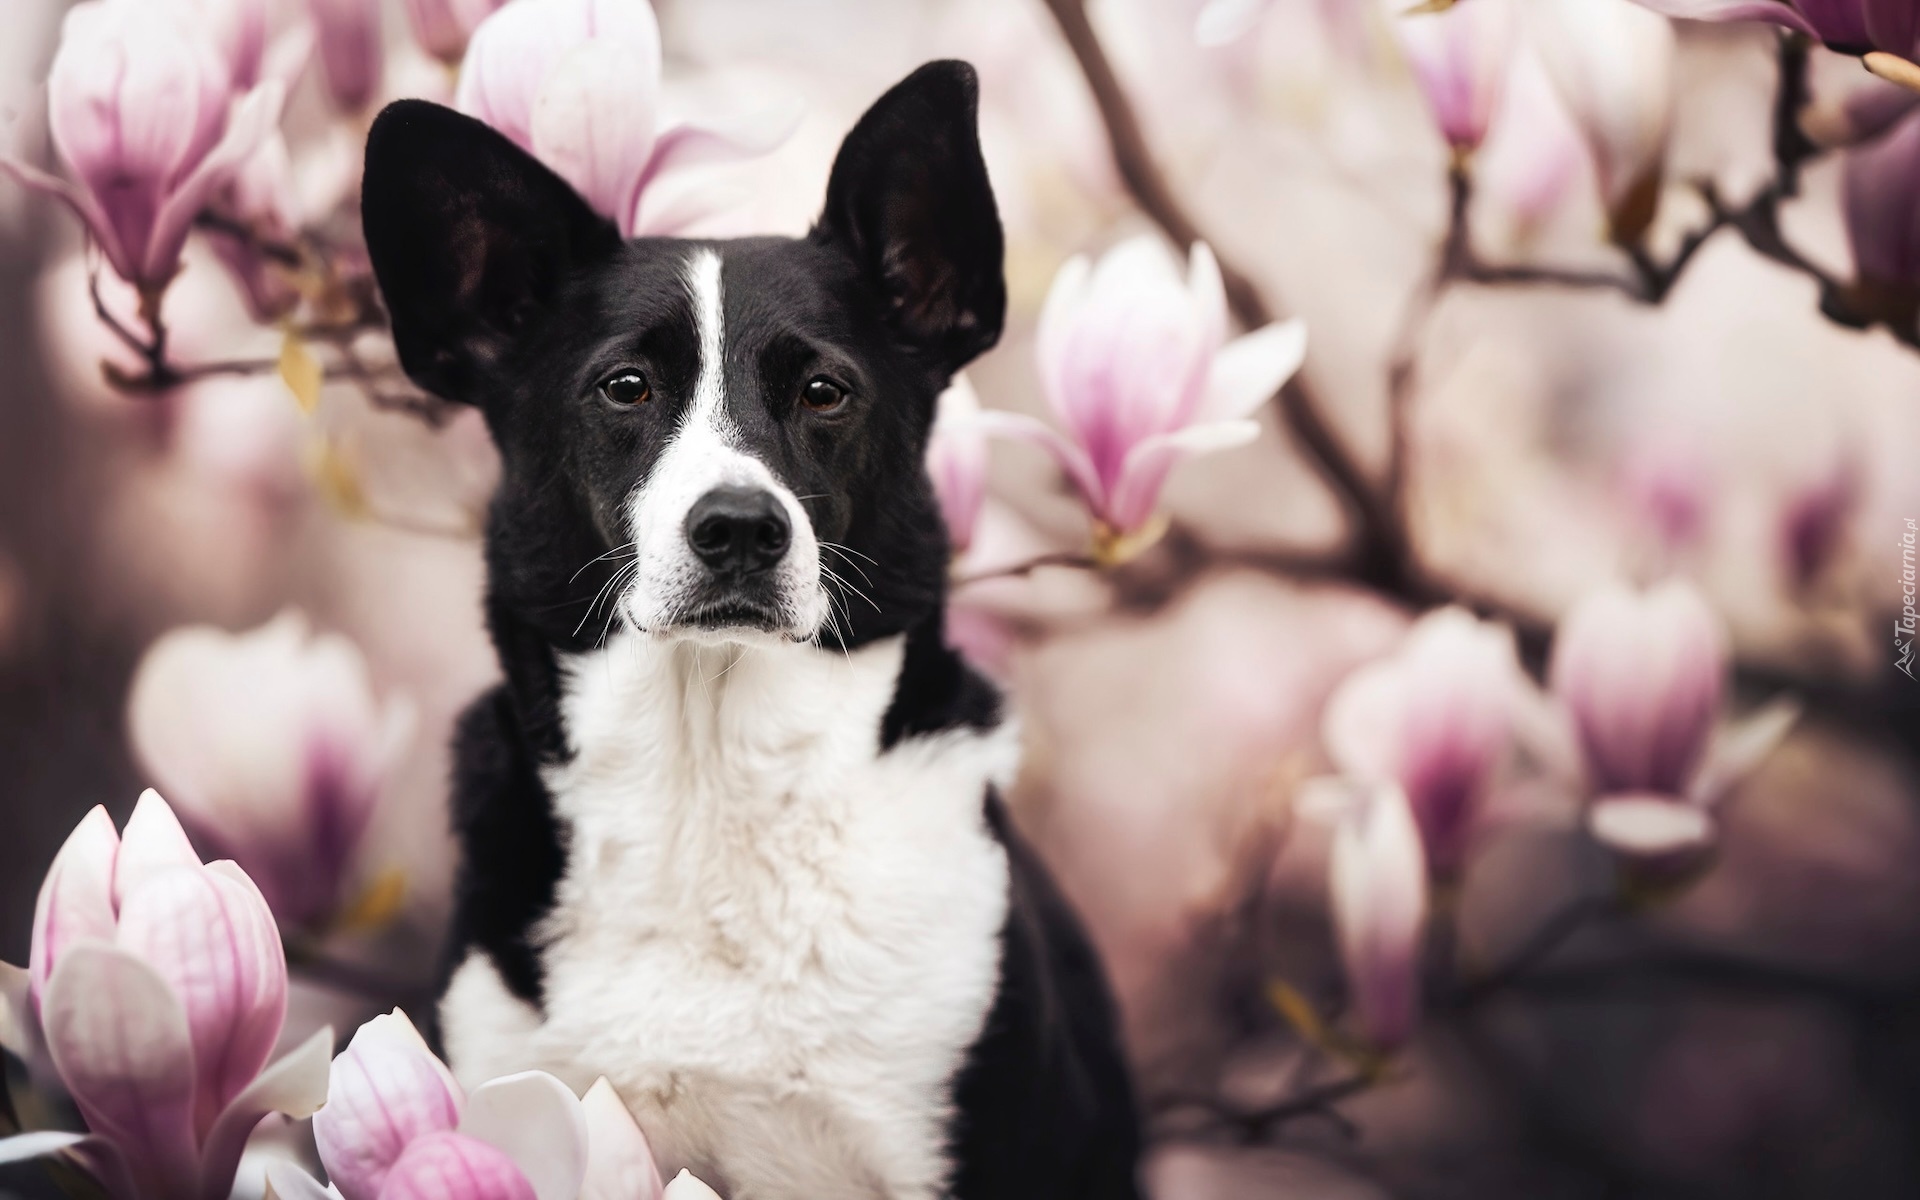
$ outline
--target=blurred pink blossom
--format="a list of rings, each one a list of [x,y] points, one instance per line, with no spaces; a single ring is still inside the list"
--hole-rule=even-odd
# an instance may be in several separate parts
[[[964,554],[972,544],[974,529],[984,502],[988,456],[987,436],[977,395],[966,377],[959,375],[942,395],[927,451],[927,466],[948,532],[952,552],[956,555]]]
[[[1392,29],[1443,136],[1456,151],[1472,151],[1484,140],[1508,82],[1518,27],[1512,0],[1475,0],[1439,11],[1429,11],[1406,0],[1388,0]]]
[[[1509,82],[1489,135],[1476,159],[1474,172],[1478,193],[1498,207],[1511,222],[1514,240],[1523,245],[1538,236],[1582,185],[1590,161],[1583,136],[1546,74],[1537,52],[1524,41],[1513,56]]]
[[[1419,830],[1405,796],[1389,785],[1370,790],[1345,812],[1335,830],[1328,869],[1332,916],[1350,992],[1356,1031],[1370,1048],[1391,1051],[1408,1040],[1418,1020],[1420,963],[1428,903],[1426,868]]]
[[[1056,276],[1039,319],[1037,351],[1043,391],[1065,434],[1026,414],[985,413],[990,430],[1037,441],[1053,455],[1081,493],[1096,522],[1096,544],[1107,548],[1148,526],[1169,471],[1183,458],[1244,446],[1259,434],[1253,415],[1301,365],[1306,351],[1306,328],[1299,320],[1277,323],[1228,341],[1226,298],[1217,263],[1205,243],[1194,243],[1185,275],[1159,238],[1145,234],[1110,249],[1095,266],[1082,256],[1069,261]]]
[[[210,36],[227,66],[230,85],[236,92],[248,90],[260,81],[266,49],[269,0],[158,0],[176,9],[184,21],[202,26]]]
[[[1706,751],[1722,699],[1728,654],[1722,623],[1694,589],[1675,580],[1642,593],[1615,586],[1588,596],[1561,623],[1555,638],[1551,671],[1551,686],[1570,714],[1595,792],[1682,795]]]
[[[140,288],[143,297],[155,297],[175,275],[192,221],[210,197],[269,136],[278,118],[284,91],[278,81],[263,82],[233,101],[228,67],[207,31],[191,27],[172,7],[121,0],[91,0],[69,11],[48,80],[48,112],[54,147],[78,181],[74,184],[12,159],[0,158],[0,165],[26,185],[60,197],[83,220],[113,271]]]
[[[1845,547],[1847,533],[1861,501],[1860,469],[1851,456],[1840,456],[1828,471],[1791,489],[1778,517],[1777,534],[1781,559],[1789,585],[1798,591],[1813,585],[1829,570]]]
[[[1871,306],[1899,310],[1911,326],[1916,307],[1920,307],[1920,115],[1904,120],[1886,137],[1846,152],[1844,172],[1844,212],[1861,300]]]
[[[505,0],[406,0],[406,13],[415,38],[430,55],[448,65],[458,65],[475,30]]]
[[[307,0],[317,36],[322,78],[329,97],[340,110],[351,113],[365,109],[378,93],[384,64],[380,0]]]
[[[1807,34],[1842,52],[1857,54],[1876,49],[1910,58],[1920,29],[1920,7],[1911,0],[1636,0],[1645,7],[1669,16],[1712,21],[1764,21]]]
[[[1714,499],[1714,472],[1701,449],[1686,437],[1648,432],[1637,437],[1618,466],[1617,486],[1630,514],[1651,534],[1663,557],[1699,545],[1712,520]]]
[[[11,1028],[33,1029],[86,1122],[90,1134],[27,1134],[0,1143],[0,1161],[59,1152],[96,1178],[116,1200],[222,1200],[229,1192],[243,1147],[256,1124],[270,1111],[305,1117],[325,1098],[331,1030],[322,1030],[263,1072],[286,1017],[287,969],[272,914],[248,876],[228,860],[203,865],[165,801],[150,790],[143,794],[121,836],[101,807],[90,811],[64,845],[46,876],[36,905],[25,1008]]]
[[[1726,634],[1718,617],[1690,585],[1672,580],[1641,593],[1617,585],[1590,595],[1562,620],[1555,637],[1550,673],[1551,688],[1564,706],[1584,764],[1587,790],[1595,797],[1588,811],[1588,828],[1598,838],[1627,857],[1655,861],[1694,851],[1711,841],[1711,807],[1775,748],[1797,717],[1797,706],[1786,700],[1774,700],[1738,722],[1721,726],[1722,706],[1729,661]]]
[[[1530,34],[1566,106],[1588,142],[1614,239],[1630,243],[1644,235],[1656,214],[1673,109],[1673,83],[1676,40],[1670,22],[1625,0],[1531,0],[1528,9]]]
[[[291,245],[302,222],[292,163],[285,140],[276,130],[242,164],[227,184],[212,198],[209,208],[235,228],[207,228],[207,239],[238,284],[250,314],[261,324],[270,324],[291,311],[301,298],[287,265],[273,260],[261,248],[262,241]]]
[[[650,184],[667,173],[698,164],[762,155],[784,141],[794,128],[796,113],[760,113],[726,126],[662,120],[660,35],[652,9],[644,0],[513,0],[482,22],[469,43],[456,96],[456,107],[487,122],[546,163],[576,188],[595,210],[615,221],[624,236],[672,232],[703,213],[647,209],[645,194]]]
[[[275,914],[290,927],[316,927],[341,908],[343,884],[384,782],[414,727],[413,707],[404,700],[379,700],[360,650],[340,635],[315,635],[303,615],[291,609],[260,628],[236,636],[208,626],[179,627],[156,640],[136,668],[129,701],[129,727],[134,750],[146,772],[171,795],[203,844],[230,855],[259,880]]]
[[[1525,683],[1515,653],[1512,632],[1503,625],[1480,621],[1461,608],[1446,608],[1422,616],[1394,655],[1356,670],[1333,694],[1323,716],[1323,737],[1330,755],[1343,774],[1368,786],[1395,785],[1403,792],[1420,832],[1427,862],[1438,878],[1452,877],[1461,869],[1483,813],[1486,797],[1511,748],[1514,709]]]
[[[603,1077],[579,1100],[555,1077],[538,1070],[491,1080],[467,1096],[399,1009],[364,1024],[335,1062],[327,1102],[313,1117],[319,1155],[340,1198],[354,1200],[659,1200],[664,1191],[650,1149],[624,1104]],[[288,1173],[287,1200],[303,1186]],[[277,1191],[284,1176],[273,1174]]]

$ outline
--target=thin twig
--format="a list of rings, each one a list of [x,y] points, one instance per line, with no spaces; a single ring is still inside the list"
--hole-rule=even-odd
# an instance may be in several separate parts
[[[1461,1007],[1473,1005],[1497,993],[1528,973],[1549,958],[1576,934],[1593,924],[1622,916],[1628,911],[1615,895],[1590,895],[1576,900],[1562,908],[1544,922],[1505,963],[1461,987],[1452,1000]]]
[[[1100,569],[1101,564],[1090,555],[1071,552],[1056,552],[1042,555],[1010,566],[986,570],[958,577],[952,581],[951,587],[956,590],[975,584],[997,580],[1023,578],[1044,567],[1059,567],[1093,571]]]

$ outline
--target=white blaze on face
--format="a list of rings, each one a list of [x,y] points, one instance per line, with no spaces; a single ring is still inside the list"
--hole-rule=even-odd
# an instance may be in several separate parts
[[[697,249],[690,257],[683,274],[695,320],[699,368],[694,394],[675,433],[649,475],[628,501],[628,521],[637,559],[633,580],[620,601],[625,618],[639,629],[663,632],[683,618],[706,582],[707,569],[688,546],[685,527],[689,509],[705,494],[717,487],[752,487],[770,492],[784,508],[791,528],[791,544],[774,574],[787,633],[799,639],[813,636],[826,621],[829,600],[820,580],[819,547],[806,512],[790,488],[781,483],[764,462],[739,448],[740,436],[728,414],[725,391],[725,336],[721,258],[711,249]]]

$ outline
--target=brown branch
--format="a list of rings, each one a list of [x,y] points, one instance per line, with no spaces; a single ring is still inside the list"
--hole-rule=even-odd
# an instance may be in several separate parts
[[[1280,1125],[1314,1115],[1328,1121],[1350,1140],[1358,1134],[1357,1128],[1336,1105],[1381,1083],[1377,1073],[1360,1072],[1303,1090],[1273,1104],[1251,1109],[1238,1108],[1212,1095],[1178,1094],[1160,1098],[1154,1106],[1163,1117],[1187,1108],[1206,1114],[1206,1123],[1175,1135],[1190,1138],[1227,1130],[1242,1144],[1254,1144],[1270,1136]]]

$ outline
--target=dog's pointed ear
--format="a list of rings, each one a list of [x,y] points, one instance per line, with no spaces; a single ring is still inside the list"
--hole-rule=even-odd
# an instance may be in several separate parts
[[[1006,305],[1002,232],[977,135],[977,78],[970,64],[949,60],[924,64],[875,102],[846,137],[831,171],[824,213],[813,236],[844,247],[886,296],[894,330],[901,339],[951,373],[994,343],[1001,332]]]
[[[368,137],[362,195],[362,221],[370,260],[388,308],[400,364],[418,385],[445,399],[477,402],[480,381],[567,272],[609,254],[622,243],[616,228],[592,211],[566,182],[490,126],[439,105],[402,100],[387,107],[374,122]]]

